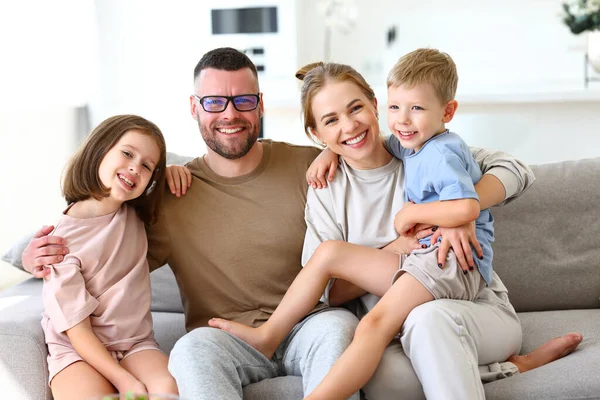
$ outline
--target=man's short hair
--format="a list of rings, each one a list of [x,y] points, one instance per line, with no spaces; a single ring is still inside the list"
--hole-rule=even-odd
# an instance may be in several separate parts
[[[453,60],[447,53],[441,52],[435,49],[425,48],[420,48],[401,57],[388,74],[387,83],[387,88],[403,85],[410,87],[424,83],[432,85],[438,98],[443,104],[454,99],[456,93],[458,81],[458,76],[456,66]]]
[[[254,76],[258,78],[257,70],[255,64],[251,61],[247,55],[240,51],[229,47],[223,47],[214,49],[204,54],[194,69],[194,81],[198,77],[202,70],[209,68],[228,71],[237,71],[244,68],[248,68],[253,72]]]

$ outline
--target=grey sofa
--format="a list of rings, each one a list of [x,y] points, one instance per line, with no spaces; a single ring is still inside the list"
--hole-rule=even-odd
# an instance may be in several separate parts
[[[516,202],[493,210],[496,222],[495,267],[509,289],[511,299],[520,316],[524,333],[523,352],[528,352],[551,338],[573,331],[582,331],[584,339],[578,350],[569,356],[541,368],[484,385],[488,399],[600,399],[600,158],[533,166],[538,182]],[[42,309],[40,280],[31,279],[0,294],[0,394],[9,399],[52,399],[47,384],[46,354],[40,322]],[[154,324],[157,338],[164,351],[169,352],[178,338],[185,333],[182,309],[175,281],[169,269],[165,267],[152,273]],[[281,377],[247,386],[244,390],[244,399],[302,399],[301,380],[297,377]]]

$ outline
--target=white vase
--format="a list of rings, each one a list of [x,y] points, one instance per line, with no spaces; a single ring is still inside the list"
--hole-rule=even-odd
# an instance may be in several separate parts
[[[590,65],[592,66],[594,70],[600,73],[600,30],[597,30],[588,32],[588,47],[587,52]]]

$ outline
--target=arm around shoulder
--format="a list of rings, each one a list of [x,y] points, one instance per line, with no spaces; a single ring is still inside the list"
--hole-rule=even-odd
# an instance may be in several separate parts
[[[499,151],[494,151],[486,149],[471,147],[470,149],[483,174],[482,181],[484,180],[485,176],[490,175],[494,176],[502,185],[505,191],[503,201],[498,204],[494,203],[491,205],[500,205],[508,203],[525,192],[535,181],[535,175],[528,165],[507,153]],[[492,182],[487,178],[487,183]]]

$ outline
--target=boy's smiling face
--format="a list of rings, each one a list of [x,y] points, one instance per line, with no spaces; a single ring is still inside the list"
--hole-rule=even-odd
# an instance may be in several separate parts
[[[450,122],[459,104],[454,100],[444,103],[440,100],[431,84],[423,83],[410,87],[403,85],[388,87],[388,114],[387,118],[390,131],[399,139],[402,146],[408,149],[420,150],[424,143],[437,134],[442,133],[446,130],[445,123]]]

